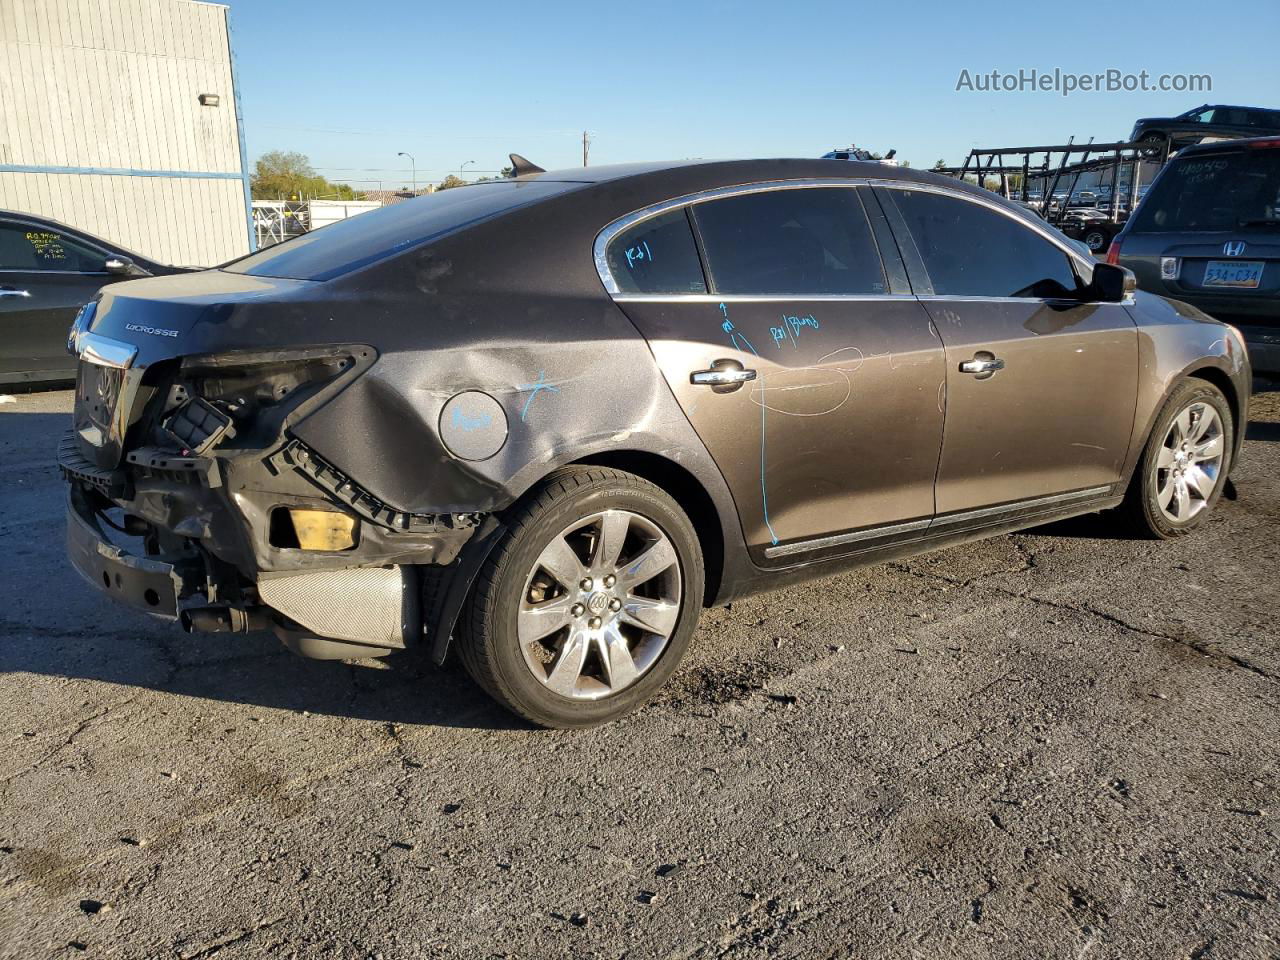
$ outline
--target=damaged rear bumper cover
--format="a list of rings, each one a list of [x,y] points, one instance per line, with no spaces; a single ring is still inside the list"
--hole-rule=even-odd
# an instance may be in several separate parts
[[[227,478],[243,481],[252,468],[246,457],[233,464],[206,458],[204,470],[186,469],[181,483],[130,456],[130,466],[108,471],[88,463],[69,436],[59,448],[59,464],[69,485],[66,515],[68,556],[76,570],[95,588],[138,611],[181,622],[187,630],[238,631],[271,627],[292,650],[313,657],[373,657],[419,643],[428,625],[450,629],[423,607],[423,571],[428,567],[447,573],[475,529],[478,516],[450,518],[437,526],[378,507],[333,468],[319,471],[293,443],[286,448],[307,466],[278,456],[257,461],[271,465],[253,472],[273,479],[281,489],[276,495],[260,483],[250,492],[238,481],[232,496]],[[354,512],[379,533],[362,539],[360,557],[273,548],[264,527],[274,503],[298,503],[303,492]],[[117,523],[115,507],[126,519]]]

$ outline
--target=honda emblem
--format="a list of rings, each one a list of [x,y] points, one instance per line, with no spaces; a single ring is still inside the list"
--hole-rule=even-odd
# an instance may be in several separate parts
[[[1244,241],[1227,241],[1223,247],[1223,255],[1234,257],[1242,255],[1245,251],[1246,245]]]

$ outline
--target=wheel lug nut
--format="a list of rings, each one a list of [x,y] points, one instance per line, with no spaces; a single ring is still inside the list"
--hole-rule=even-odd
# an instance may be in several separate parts
[[[591,590],[593,587],[593,580],[590,578],[585,578],[580,582],[580,586],[582,590]]]
[[[611,610],[616,611],[620,610],[622,605],[621,600],[616,598],[611,600],[609,605]]]
[[[603,583],[606,588],[612,588],[616,581],[616,577],[613,575],[609,575],[604,578]]]
[[[581,616],[584,612],[584,608],[582,604],[574,604],[571,608],[570,612],[572,616],[577,617]]]
[[[597,617],[594,617],[589,620],[588,628],[595,629],[599,629],[602,623],[601,619]]]

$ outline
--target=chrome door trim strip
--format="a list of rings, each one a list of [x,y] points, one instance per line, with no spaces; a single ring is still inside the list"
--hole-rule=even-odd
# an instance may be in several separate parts
[[[867,529],[809,540],[767,547],[764,552],[765,556],[770,559],[873,539],[927,529],[932,521],[927,519]]]
[[[137,346],[89,332],[81,334],[78,339],[79,357],[83,361],[102,366],[124,370],[130,367],[138,352]]]
[[[792,301],[821,302],[860,301],[911,301],[917,299],[911,294],[872,294],[822,295],[795,293],[785,293],[756,295],[738,294],[660,294],[629,293],[616,295],[614,299],[618,302],[639,302],[744,303]]]
[[[1023,500],[1007,504],[950,514],[940,517],[854,531],[847,533],[767,547],[764,551],[765,558],[772,559],[875,539],[926,530],[950,527],[970,521],[1019,513],[1057,505],[1100,499],[1113,491],[1113,484],[1076,491]]]
[[[616,297],[622,293],[608,265],[606,253],[609,242],[619,233],[635,224],[681,207],[710,200],[740,195],[784,189],[828,188],[833,187],[852,188],[868,184],[867,178],[805,178],[807,179],[762,181],[753,183],[721,187],[697,192],[646,206],[609,223],[598,233],[593,246],[593,255],[597,271],[607,292]]]
[[[934,518],[931,529],[941,526],[949,526],[970,521],[1072,502],[1101,498],[1113,491],[1113,485],[1105,485],[1072,492],[1016,501],[1012,503],[948,514]]]

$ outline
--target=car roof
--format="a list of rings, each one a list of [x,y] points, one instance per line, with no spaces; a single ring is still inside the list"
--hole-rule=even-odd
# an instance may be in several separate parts
[[[893,179],[921,180],[920,171],[868,161],[812,158],[760,158],[743,160],[697,159],[618,164],[581,168],[567,168],[523,175],[514,179],[598,184],[695,168],[709,179],[724,177],[726,182],[751,182],[755,180],[798,179],[804,178]],[[943,178],[953,183],[960,183],[953,178]]]
[[[1218,151],[1225,149],[1244,149],[1254,144],[1275,143],[1280,139],[1276,135],[1224,140],[1217,140],[1190,145],[1179,150],[1169,161],[1172,162],[1185,156]]]

